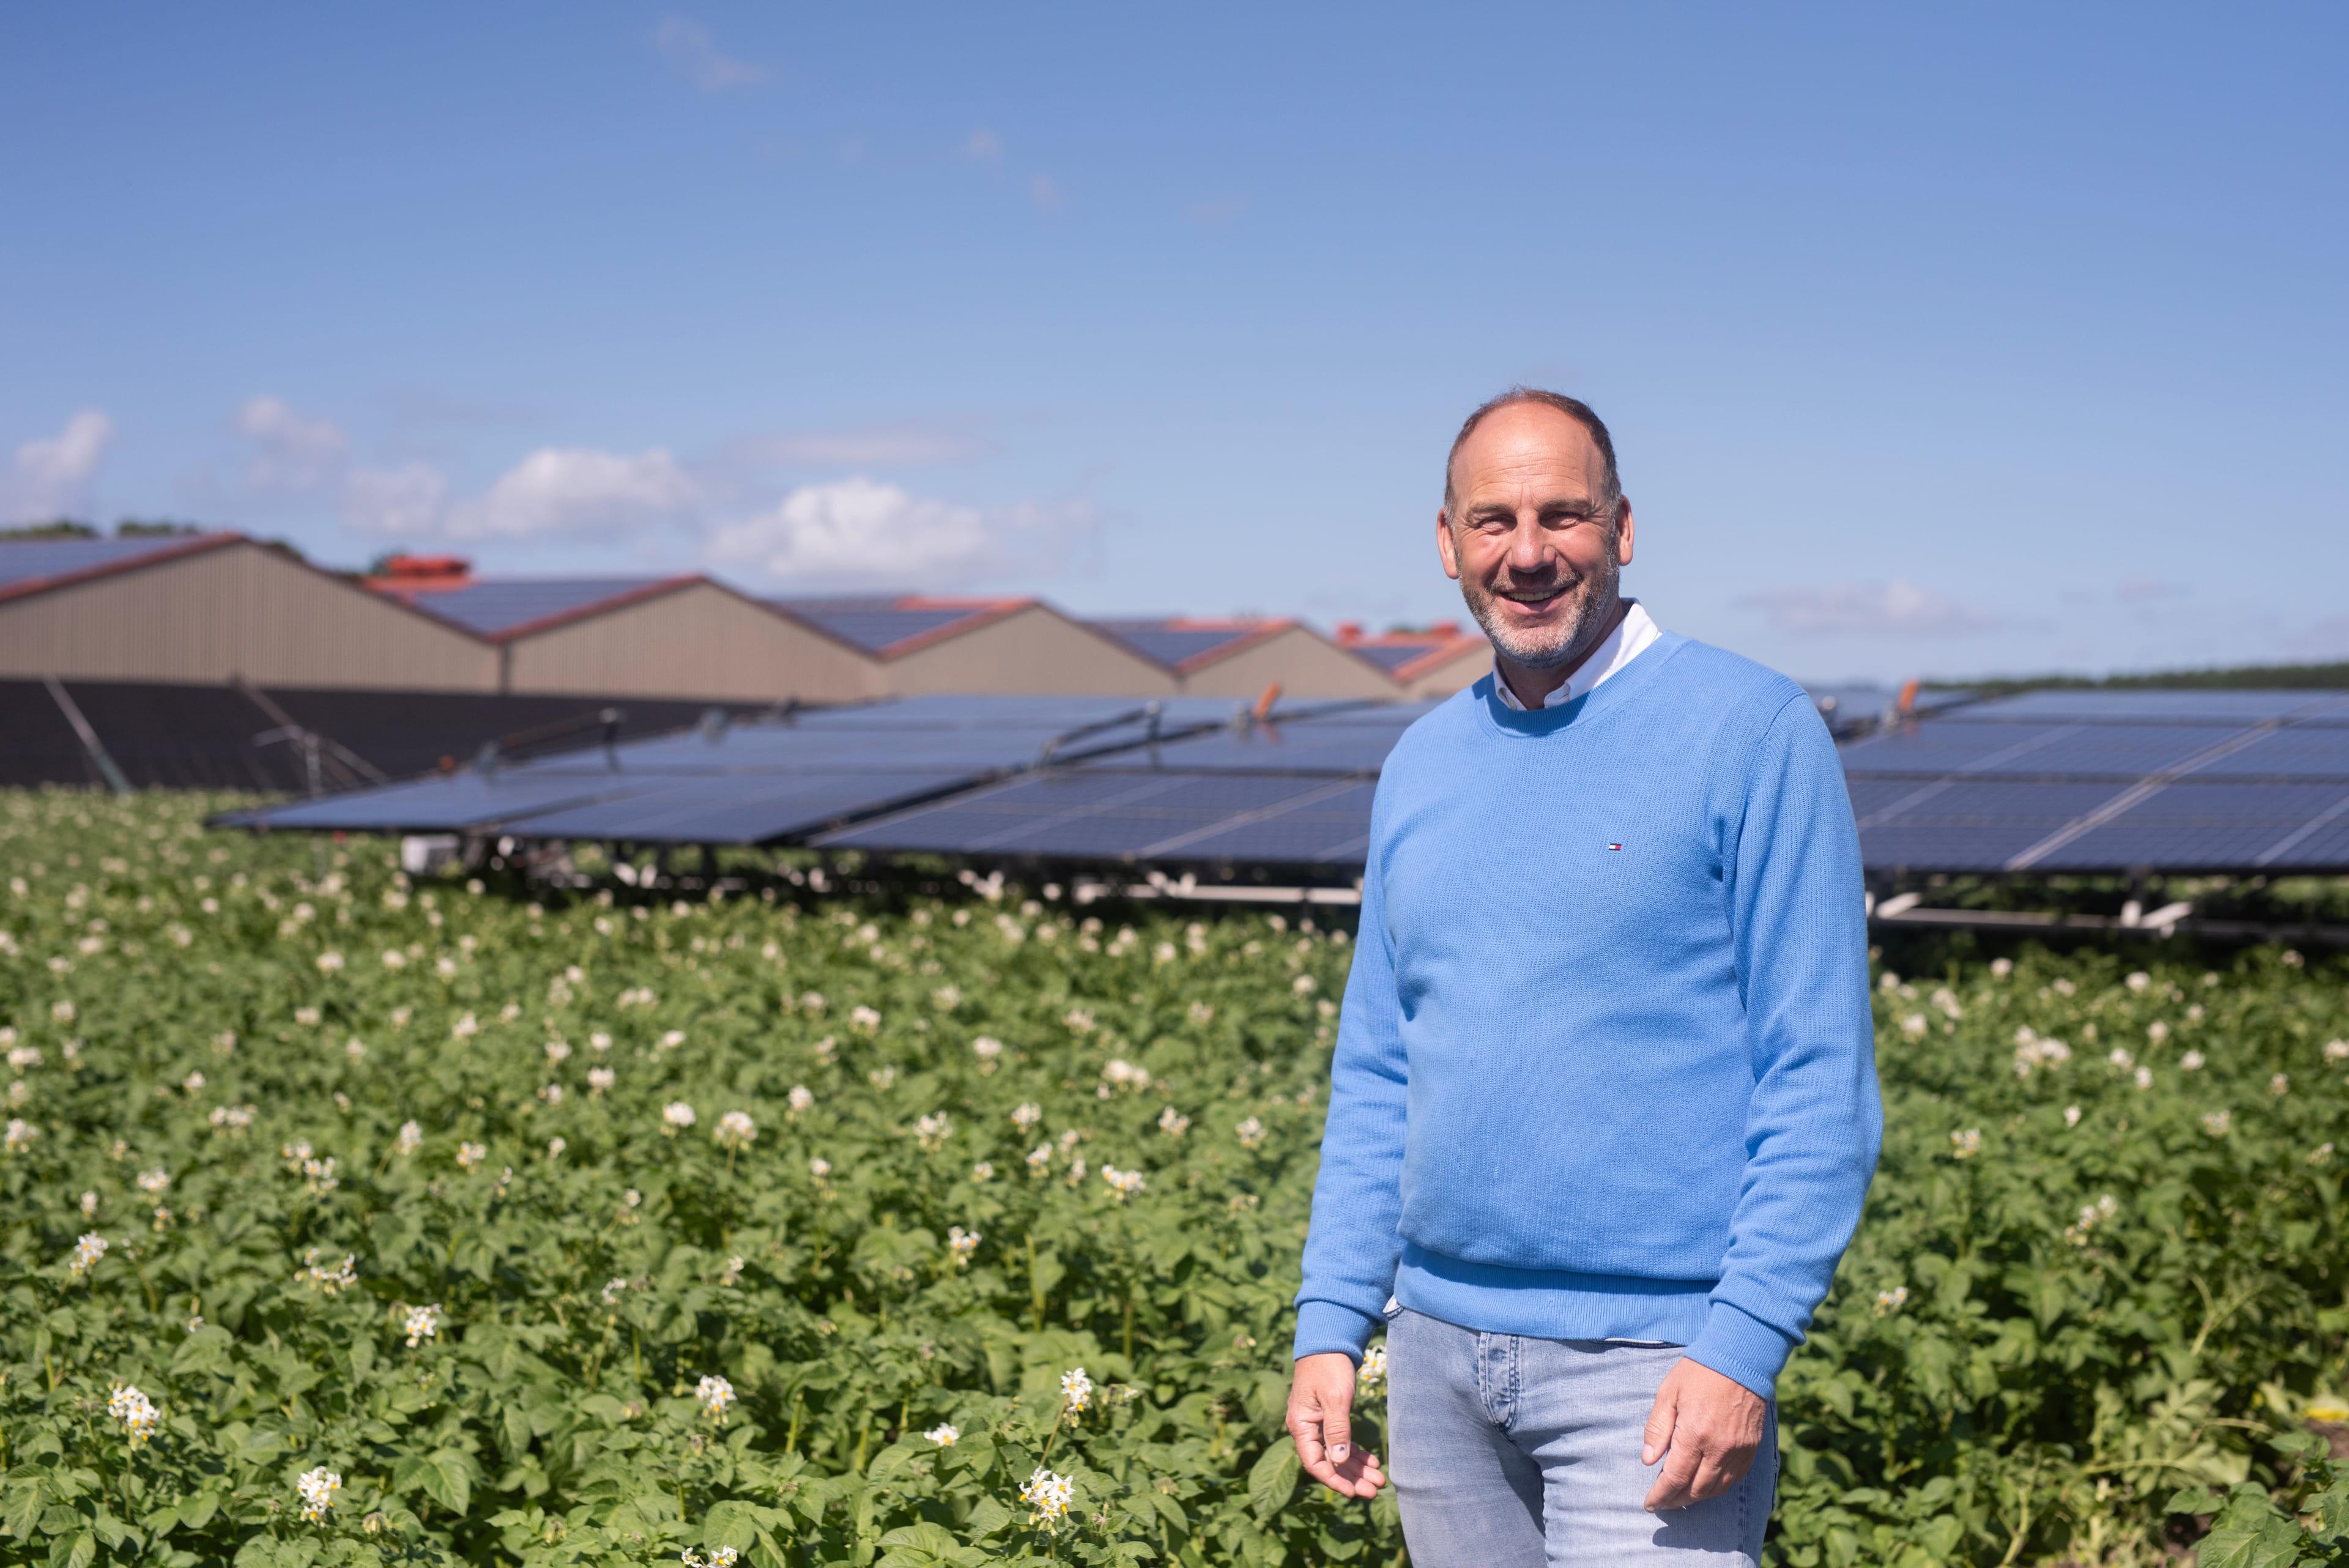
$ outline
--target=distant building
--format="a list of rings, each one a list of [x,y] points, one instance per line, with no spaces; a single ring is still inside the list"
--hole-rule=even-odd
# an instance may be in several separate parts
[[[1464,630],[1454,621],[1419,629],[1366,635],[1357,623],[1341,623],[1338,629],[1338,644],[1382,669],[1405,697],[1418,699],[1446,696],[1471,684],[1493,668],[1493,649],[1482,633]]]
[[[477,636],[367,591],[355,580],[314,567],[285,550],[225,531],[195,535],[0,540],[0,676],[219,685],[241,680],[265,686],[483,691],[494,689],[497,654]]]
[[[883,691],[898,695],[954,692],[1130,695],[1170,695],[1179,689],[1172,671],[1114,638],[1036,598],[984,598],[892,596],[791,597],[768,601],[774,608],[851,645],[877,662]]]
[[[1276,684],[1288,698],[1391,700],[1398,690],[1381,670],[1297,620],[1170,617],[1096,620],[1091,624],[1167,670],[1183,694],[1254,699]]]
[[[494,691],[508,693],[585,692],[750,701],[837,701],[872,698],[885,691],[875,660],[854,645],[704,576],[518,577],[475,577],[460,558],[398,556],[366,585],[378,595],[474,637],[492,651]]]

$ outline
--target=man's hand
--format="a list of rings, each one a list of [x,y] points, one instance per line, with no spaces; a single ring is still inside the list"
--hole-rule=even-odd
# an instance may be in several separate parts
[[[1376,1457],[1353,1446],[1350,1418],[1357,1376],[1354,1361],[1343,1353],[1328,1352],[1298,1358],[1286,1420],[1305,1471],[1340,1496],[1372,1499],[1386,1481]]]
[[[1747,1474],[1764,1431],[1765,1406],[1763,1400],[1736,1381],[1684,1357],[1674,1365],[1661,1386],[1644,1431],[1641,1462],[1649,1466],[1670,1455],[1642,1506],[1651,1512],[1682,1508],[1724,1492]],[[1291,1426],[1295,1426],[1295,1396],[1291,1397]]]

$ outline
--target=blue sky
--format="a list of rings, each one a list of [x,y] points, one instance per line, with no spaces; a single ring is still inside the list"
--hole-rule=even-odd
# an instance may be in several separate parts
[[[1664,623],[1815,680],[2348,656],[2349,118],[2340,7],[759,7],[695,6],[7,6],[0,24],[0,514],[180,515],[287,537],[335,565],[399,547],[456,550],[507,572],[709,568],[753,587],[1034,590],[1083,612],[1277,613],[1381,624],[1459,616],[1431,542],[1444,447],[1469,405],[1520,379],[1584,395],[1611,421],[1642,531],[1630,581]]]

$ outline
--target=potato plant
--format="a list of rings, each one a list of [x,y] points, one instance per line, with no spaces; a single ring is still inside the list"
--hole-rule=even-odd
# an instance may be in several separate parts
[[[1027,897],[802,888],[684,902],[622,888],[586,896],[400,877],[387,846],[208,835],[202,800],[0,795],[0,1027],[9,1063],[0,1260],[0,1542],[12,1559],[171,1563],[1379,1563],[1403,1558],[1392,1502],[1344,1504],[1301,1485],[1281,1429],[1288,1327],[1350,932],[1279,915],[1079,909]],[[2214,1547],[2292,1534],[2293,1561],[2325,1562],[2329,1475],[2302,1441],[2340,1421],[2348,1272],[2333,1143],[2349,1125],[2344,974],[2284,953],[1974,957],[1937,947],[1891,954],[1878,997],[1888,1152],[1858,1241],[1782,1387],[1785,1480],[1770,1552],[1785,1564],[2151,1562],[2215,1516]]]

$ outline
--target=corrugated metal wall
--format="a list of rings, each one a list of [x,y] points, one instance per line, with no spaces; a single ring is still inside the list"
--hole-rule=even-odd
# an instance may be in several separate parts
[[[488,645],[346,581],[307,567],[258,545],[242,542],[0,604],[0,676],[34,677],[48,674],[98,680],[220,683],[241,678],[262,684],[494,691],[497,654]]]
[[[1177,686],[1171,672],[1047,607],[1034,606],[889,660],[883,668],[892,693],[1018,693],[1151,696],[1174,693]]]
[[[752,701],[837,701],[881,695],[885,682],[878,662],[744,597],[701,582],[514,640],[507,690],[515,692],[588,692],[707,698]]]

